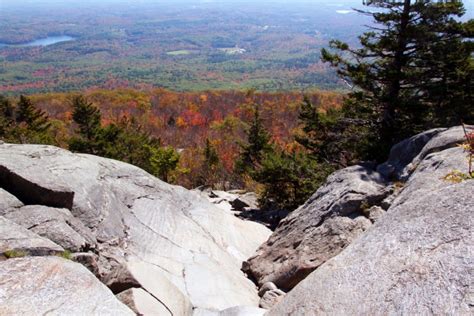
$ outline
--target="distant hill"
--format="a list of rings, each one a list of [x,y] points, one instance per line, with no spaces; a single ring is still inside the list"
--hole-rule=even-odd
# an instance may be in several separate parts
[[[214,2],[188,1],[164,4],[147,1],[138,3],[125,1],[73,3],[66,5],[53,1],[25,2],[3,4],[0,13],[0,93],[14,95],[22,93],[61,92],[94,87],[106,88],[129,87],[160,87],[182,91],[199,91],[207,89],[244,89],[253,88],[264,91],[299,90],[313,87],[327,89],[345,89],[345,84],[336,77],[335,72],[321,62],[319,56],[321,48],[327,46],[329,39],[336,38],[353,43],[367,19],[351,10],[354,3],[274,2],[270,4],[265,2],[219,1]],[[54,42],[54,37],[71,36],[73,41]],[[41,40],[52,37],[52,41]]]

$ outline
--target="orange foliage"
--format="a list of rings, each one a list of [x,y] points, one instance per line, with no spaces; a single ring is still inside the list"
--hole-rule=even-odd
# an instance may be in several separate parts
[[[124,117],[134,118],[151,134],[161,139],[164,145],[171,145],[176,148],[184,149],[181,160],[183,169],[192,170],[180,176],[180,184],[191,186],[196,184],[198,175],[192,171],[202,163],[202,152],[206,139],[210,139],[218,152],[222,171],[226,176],[230,174],[239,151],[239,144],[245,140],[245,124],[252,116],[253,104],[260,104],[262,117],[276,144],[282,148],[292,150],[296,148],[292,135],[298,128],[298,120],[299,106],[302,101],[303,95],[297,92],[267,93],[250,93],[239,91],[175,92],[162,89],[134,90],[129,88],[113,90],[89,90],[84,93],[88,100],[101,109],[104,124],[115,122]],[[71,106],[69,101],[72,93],[37,94],[31,97],[36,105],[47,112],[50,117],[64,121],[67,128],[71,129]],[[338,108],[342,103],[343,95],[335,92],[316,91],[307,93],[314,104],[319,105],[323,111],[333,107]]]

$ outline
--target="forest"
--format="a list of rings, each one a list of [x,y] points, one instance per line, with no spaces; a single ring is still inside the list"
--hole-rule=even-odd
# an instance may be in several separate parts
[[[98,89],[88,91],[82,95],[101,112],[101,123],[105,126],[127,120],[133,119],[144,132],[160,140],[162,146],[172,146],[180,152],[180,164],[170,181],[191,188],[202,185],[201,173],[205,146],[208,140],[216,152],[219,163],[218,170],[214,170],[215,183],[217,179],[238,181],[231,186],[238,184],[241,180],[235,178],[233,174],[234,166],[239,154],[241,144],[245,142],[246,130],[252,118],[255,104],[260,105],[261,116],[264,122],[264,126],[269,132],[273,142],[282,148],[290,148],[295,145],[293,135],[298,132],[298,117],[303,97],[302,93],[275,93],[248,91],[175,92],[163,89],[157,89],[145,91],[127,89],[105,90]],[[67,147],[68,142],[74,131],[73,113],[74,109],[72,102],[77,93],[52,93],[32,95],[28,97],[34,107],[47,114],[52,123],[52,142],[62,147]],[[343,95],[335,92],[315,91],[307,94],[308,98],[322,109],[339,108],[342,103]],[[17,98],[12,98],[10,103],[14,104],[18,102]]]

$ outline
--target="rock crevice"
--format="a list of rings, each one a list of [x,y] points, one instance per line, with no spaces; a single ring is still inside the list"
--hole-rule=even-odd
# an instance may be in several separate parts
[[[26,205],[43,205],[52,207],[72,209],[74,197],[74,192],[68,191],[67,189],[61,190],[44,187],[23,177],[4,166],[0,165],[0,187],[12,194]]]

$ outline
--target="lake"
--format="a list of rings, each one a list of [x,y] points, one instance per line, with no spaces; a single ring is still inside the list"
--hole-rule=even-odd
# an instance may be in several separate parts
[[[0,41],[0,47],[24,47],[43,46],[47,46],[62,42],[70,41],[75,40],[75,38],[70,36],[52,36],[48,37],[39,39],[29,42],[21,44],[11,44],[1,43]]]

